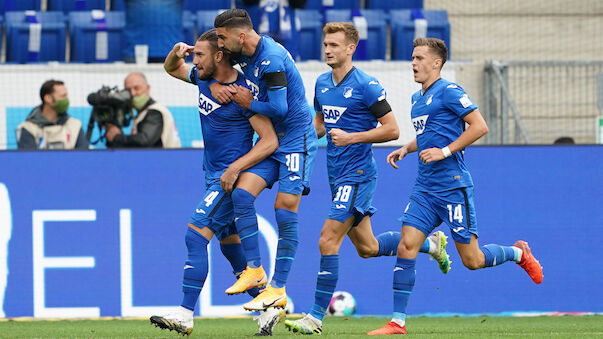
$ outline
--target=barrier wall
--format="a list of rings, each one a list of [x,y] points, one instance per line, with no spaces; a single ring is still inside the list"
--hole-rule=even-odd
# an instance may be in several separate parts
[[[164,151],[143,150],[99,151],[0,152],[0,316],[72,317],[121,316],[145,316],[166,311],[180,303],[182,269],[186,256],[184,237],[188,218],[203,195],[202,150],[185,149]],[[463,267],[454,247],[450,246],[452,269],[446,276],[440,273],[435,262],[423,255],[418,258],[417,281],[409,307],[409,313],[444,312],[473,313],[513,311],[603,311],[601,283],[603,279],[603,267],[598,261],[602,240],[603,146],[549,147],[472,147],[465,153],[476,184],[475,194],[481,243],[511,244],[520,239],[527,239],[544,267],[544,283],[534,285],[526,274],[512,263],[485,270],[471,271]],[[325,149],[320,149],[313,178],[311,196],[302,199],[300,214],[300,245],[287,288],[298,312],[307,312],[311,306],[319,260],[317,241],[330,201],[325,164]],[[357,298],[358,314],[389,314],[392,310],[392,281],[393,257],[360,259],[350,242],[345,240],[342,248],[338,290],[347,290]],[[407,201],[416,173],[416,154],[410,155],[397,171],[386,166],[385,158],[392,148],[375,149],[380,175],[374,203],[378,210],[372,221],[375,234],[390,230],[399,230],[398,218]],[[206,316],[244,313],[240,305],[248,300],[248,296],[225,296],[224,291],[234,280],[230,267],[213,240],[210,250],[210,271],[197,313]],[[274,191],[266,191],[257,200],[265,266],[275,251],[276,227],[273,213]]]

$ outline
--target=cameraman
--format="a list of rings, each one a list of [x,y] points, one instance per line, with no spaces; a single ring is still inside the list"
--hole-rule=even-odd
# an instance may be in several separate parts
[[[44,82],[40,89],[40,97],[42,101],[41,105],[36,107],[31,111],[26,120],[18,126],[16,132],[18,145],[18,149],[88,149],[89,144],[83,133],[81,121],[72,117],[67,114],[67,110],[69,106],[69,100],[67,90],[63,82],[56,80],[49,80]]]
[[[179,148],[181,145],[176,126],[173,117],[166,107],[154,101],[150,96],[150,87],[147,82],[146,77],[141,73],[135,72],[129,74],[124,81],[124,86],[130,93],[132,97],[131,104],[138,112],[134,120],[131,132],[131,135],[124,135],[119,127],[110,123],[105,123],[107,146],[111,148],[132,147]]]

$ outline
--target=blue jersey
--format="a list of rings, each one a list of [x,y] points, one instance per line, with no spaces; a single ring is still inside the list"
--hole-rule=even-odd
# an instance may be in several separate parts
[[[412,102],[411,119],[416,132],[416,137],[418,152],[434,147],[439,148],[445,147],[457,139],[463,133],[465,125],[463,118],[468,114],[478,109],[461,87],[444,79],[439,78],[425,92],[419,91],[412,95]],[[418,172],[415,189],[420,191],[439,192],[462,187],[473,186],[472,178],[465,164],[463,151],[459,151],[444,159],[426,164],[419,159]]]
[[[334,85],[331,71],[320,75],[316,82],[314,103],[317,114],[322,114],[327,132],[333,128],[338,128],[349,133],[367,131],[377,127],[377,119],[389,112],[389,104],[386,109],[375,110],[375,106],[386,103],[386,93],[380,83],[374,78],[354,67],[346,75],[340,83]],[[372,144],[366,143],[351,144],[343,147],[334,146],[331,136],[327,133],[327,164],[330,184],[336,184],[343,181],[352,182],[363,182],[377,177],[377,169],[372,150]]]
[[[304,136],[308,130],[313,129],[311,109],[306,100],[304,87],[301,76],[292,58],[285,48],[269,37],[262,35],[253,56],[241,56],[236,59],[248,79],[252,82],[252,94],[260,101],[265,102],[269,101],[265,73],[284,72],[287,80],[287,97],[288,111],[284,119],[272,119],[279,142],[279,148],[277,152],[285,153],[298,152],[305,152],[304,143]]]
[[[207,179],[219,178],[229,165],[248,152],[252,148],[254,131],[248,119],[255,113],[241,107],[234,102],[223,105],[219,104],[211,94],[209,87],[209,82],[200,80],[197,76],[197,67],[192,67],[188,79],[199,87],[199,113],[204,143],[204,151],[203,168]],[[236,84],[249,88],[244,75],[239,72]]]

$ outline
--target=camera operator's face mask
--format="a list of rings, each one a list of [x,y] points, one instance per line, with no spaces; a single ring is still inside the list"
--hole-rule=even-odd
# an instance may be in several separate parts
[[[66,114],[67,111],[69,106],[69,98],[64,98],[62,99],[56,99],[54,100],[53,109],[58,113],[56,114],[60,115]]]
[[[142,110],[150,98],[149,97],[147,94],[139,94],[141,95],[134,96],[132,99],[132,107],[139,111]]]

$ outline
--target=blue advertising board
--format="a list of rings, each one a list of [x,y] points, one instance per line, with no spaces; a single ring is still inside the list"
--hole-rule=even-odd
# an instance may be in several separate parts
[[[168,310],[180,304],[182,271],[186,255],[184,237],[188,219],[203,194],[202,149],[179,150],[19,151],[0,151],[0,317],[40,317],[146,316]],[[437,313],[493,313],[509,311],[603,312],[601,283],[603,279],[603,267],[598,261],[603,235],[603,146],[525,146],[521,147],[473,147],[467,150],[466,158],[474,179],[478,228],[481,244],[494,243],[510,245],[519,239],[527,240],[544,268],[544,282],[538,286],[514,263],[476,271],[466,270],[451,243],[452,270],[446,275],[441,274],[435,262],[420,254],[417,261],[417,280],[408,309],[410,314]],[[300,243],[287,288],[297,312],[307,312],[311,307],[319,261],[318,240],[331,200],[326,173],[326,151],[320,148],[312,181],[312,193],[301,202],[299,231]],[[394,257],[361,259],[347,239],[340,250],[340,274],[337,290],[349,291],[357,300],[359,314],[390,314],[392,310],[392,284]],[[374,234],[401,228],[398,220],[415,180],[417,157],[414,153],[401,162],[399,171],[392,169],[384,161],[391,148],[375,148],[380,173],[374,203],[378,210],[372,220]],[[235,279],[215,240],[210,245],[210,272],[196,314],[211,316],[245,313],[240,305],[249,300],[247,295],[227,296],[223,292]],[[262,234],[263,264],[271,270],[270,257],[274,257],[277,232],[273,209],[275,190],[262,192],[256,203]]]

